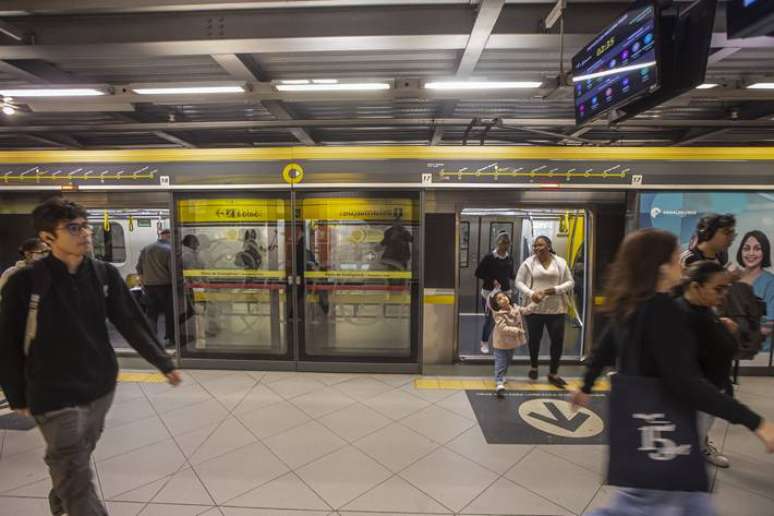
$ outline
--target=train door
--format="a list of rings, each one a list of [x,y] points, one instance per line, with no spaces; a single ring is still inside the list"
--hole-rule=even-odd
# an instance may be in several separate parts
[[[466,208],[459,213],[458,284],[458,327],[457,340],[458,358],[463,361],[474,361],[492,359],[479,350],[487,314],[482,302],[481,291],[482,283],[475,275],[476,268],[485,255],[494,249],[497,236],[501,233],[508,234],[511,244],[509,252],[514,262],[514,275],[523,261],[530,256],[532,241],[539,235],[549,236],[557,253],[567,261],[575,282],[565,329],[564,358],[579,359],[582,351],[583,331],[586,298],[585,263],[584,245],[587,218],[584,210],[568,210],[545,208],[488,208],[484,209]],[[514,303],[523,303],[515,282],[511,283],[511,297]],[[514,360],[525,360],[529,355],[525,346],[517,350]],[[548,351],[547,334],[540,350]]]
[[[419,199],[417,193],[296,193],[295,202],[296,225],[294,239],[297,286],[295,299],[300,368],[317,370],[344,369],[398,371],[418,371],[418,332],[419,294],[418,268],[419,226]]]

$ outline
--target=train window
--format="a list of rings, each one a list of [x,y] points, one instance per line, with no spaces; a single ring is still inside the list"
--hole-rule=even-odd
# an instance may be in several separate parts
[[[469,222],[464,221],[460,223],[460,244],[459,259],[461,268],[465,268],[469,267],[469,256],[470,226]]]
[[[119,224],[113,223],[109,223],[109,230],[106,232],[102,223],[98,223],[93,225],[94,230],[93,235],[94,258],[111,263],[124,263],[126,260],[126,245],[123,227]]]

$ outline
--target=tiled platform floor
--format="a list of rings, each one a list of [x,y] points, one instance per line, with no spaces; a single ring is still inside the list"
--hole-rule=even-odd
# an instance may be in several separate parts
[[[560,515],[581,514],[606,500],[609,490],[600,485],[605,449],[601,446],[486,445],[463,390],[415,389],[413,376],[199,371],[186,372],[184,385],[176,389],[158,383],[120,383],[105,435],[94,456],[98,487],[113,516],[363,516],[370,514]],[[774,516],[774,455],[765,455],[759,442],[746,429],[719,424],[714,430],[714,441],[732,458],[732,469],[716,473],[716,502],[723,516]],[[43,443],[37,431],[0,433],[0,516],[46,516],[49,481],[42,459]],[[774,418],[774,379],[744,378],[738,396],[769,418]]]

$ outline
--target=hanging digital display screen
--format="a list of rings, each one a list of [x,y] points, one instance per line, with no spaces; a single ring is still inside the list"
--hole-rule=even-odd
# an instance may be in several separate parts
[[[624,104],[635,97],[655,91],[659,87],[658,58],[657,11],[651,2],[639,2],[603,31],[590,43],[574,56],[572,63],[576,122],[580,124],[597,117],[611,109]]]
[[[774,33],[774,2],[763,0],[728,0],[726,9],[727,15],[727,29],[729,38],[736,38],[760,36],[765,36]]]

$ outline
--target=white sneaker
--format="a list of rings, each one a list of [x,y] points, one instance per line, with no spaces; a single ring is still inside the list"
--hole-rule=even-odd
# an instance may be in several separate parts
[[[720,468],[730,468],[730,462],[728,458],[720,453],[714,445],[710,441],[706,441],[704,447],[702,451],[706,462]]]
[[[489,354],[490,350],[488,342],[482,341],[480,345],[480,349],[481,353],[485,354]]]
[[[506,389],[504,383],[498,383],[496,386],[496,395],[499,397],[503,397]]]

